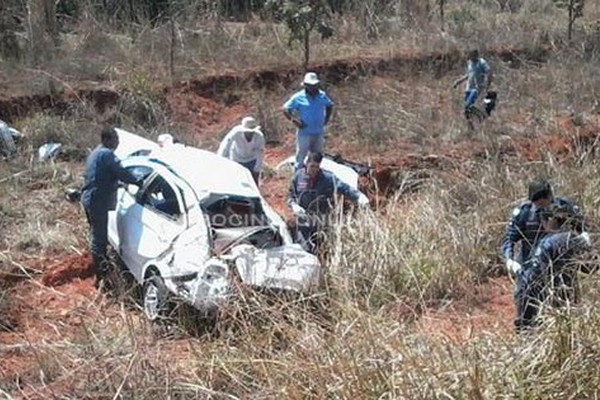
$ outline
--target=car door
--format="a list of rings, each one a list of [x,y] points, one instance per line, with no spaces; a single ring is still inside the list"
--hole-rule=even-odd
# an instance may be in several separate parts
[[[163,168],[157,168],[156,172],[150,176],[140,191],[136,194],[134,203],[122,205],[123,216],[119,220],[122,224],[119,235],[121,239],[120,246],[121,255],[124,261],[136,278],[141,282],[143,269],[148,262],[155,260],[171,247],[174,241],[187,227],[186,221],[185,210],[182,200],[181,190],[169,180],[169,171]]]

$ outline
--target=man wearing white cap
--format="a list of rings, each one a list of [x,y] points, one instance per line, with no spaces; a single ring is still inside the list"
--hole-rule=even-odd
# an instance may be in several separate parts
[[[304,166],[304,161],[308,152],[322,152],[324,148],[324,138],[325,126],[329,121],[333,107],[333,103],[326,93],[319,88],[320,82],[316,73],[312,72],[305,73],[303,83],[304,89],[296,93],[284,104],[283,109],[285,117],[294,123],[298,127],[296,138],[296,160],[295,169],[298,170]]]
[[[253,117],[247,116],[227,134],[221,143],[217,152],[221,156],[237,162],[247,168],[251,173],[258,186],[260,173],[262,166],[264,157],[265,143],[264,136],[259,126]]]

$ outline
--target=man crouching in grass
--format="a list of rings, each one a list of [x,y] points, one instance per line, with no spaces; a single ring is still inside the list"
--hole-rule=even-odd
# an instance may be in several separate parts
[[[542,212],[542,225],[547,234],[540,242],[529,262],[520,272],[520,282],[515,293],[516,313],[515,326],[518,332],[528,329],[537,325],[537,317],[541,306],[550,295],[561,304],[568,302],[574,303],[578,302],[577,272],[591,273],[597,269],[597,260],[591,263],[578,263],[578,257],[591,250],[589,233],[578,233],[576,228],[579,223],[580,214],[575,214],[569,206],[554,204]]]

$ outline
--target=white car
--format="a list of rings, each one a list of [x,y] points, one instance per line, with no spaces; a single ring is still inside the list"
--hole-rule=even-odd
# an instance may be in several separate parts
[[[168,297],[174,295],[200,310],[211,312],[230,297],[234,278],[251,287],[303,293],[311,293],[319,286],[321,267],[318,258],[295,245],[284,221],[263,199],[249,171],[238,164],[210,152],[177,144],[161,149],[156,143],[122,130],[117,130],[121,142],[115,152],[126,169],[143,180],[142,186],[126,185],[118,190],[116,210],[109,212],[109,242],[137,282],[143,285],[143,309],[150,321],[161,317]]]

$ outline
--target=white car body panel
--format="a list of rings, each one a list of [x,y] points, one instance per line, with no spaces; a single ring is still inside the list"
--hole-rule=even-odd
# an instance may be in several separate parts
[[[256,287],[304,292],[312,291],[319,282],[322,267],[317,257],[305,251],[293,241],[284,221],[263,199],[249,171],[241,165],[210,152],[182,145],[160,148],[156,143],[122,130],[117,130],[121,142],[115,152],[125,167],[144,172],[144,182],[142,186],[129,185],[119,188],[117,209],[109,213],[109,241],[138,282],[143,283],[149,268],[157,270],[170,290],[198,308],[225,300],[231,292],[231,268],[235,269],[244,284]],[[209,209],[232,196],[259,204],[263,211],[265,224],[254,227],[236,228],[210,227]],[[176,204],[180,213],[158,210],[166,204]],[[155,199],[157,186],[170,195],[169,199]],[[256,248],[251,242],[267,247]]]

